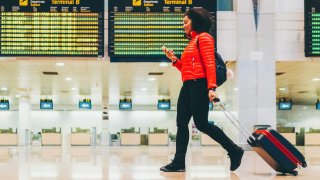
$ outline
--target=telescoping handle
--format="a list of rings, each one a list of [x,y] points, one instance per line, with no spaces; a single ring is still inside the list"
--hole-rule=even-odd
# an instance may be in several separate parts
[[[222,106],[220,102],[219,104],[220,100],[219,98],[215,98],[214,97],[213,102],[215,102],[219,108],[226,116],[231,122],[240,132],[243,135],[249,140],[251,141],[248,143],[252,143],[250,142],[254,141],[255,137],[246,129],[234,115],[230,112],[222,108]]]

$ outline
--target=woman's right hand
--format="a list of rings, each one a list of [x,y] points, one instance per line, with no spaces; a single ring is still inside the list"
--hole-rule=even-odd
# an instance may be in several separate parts
[[[163,49],[165,50],[163,50],[166,55],[167,59],[168,58],[173,62],[177,61],[178,59],[175,55],[173,50]]]

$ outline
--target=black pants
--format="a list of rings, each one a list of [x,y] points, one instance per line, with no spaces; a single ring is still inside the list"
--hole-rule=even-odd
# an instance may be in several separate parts
[[[236,145],[233,142],[230,138],[228,138],[222,130],[216,126],[208,123],[209,99],[208,97],[207,82],[206,78],[200,78],[202,79],[191,80],[185,81],[182,86],[178,100],[177,111],[177,126],[176,149],[176,153],[173,162],[181,165],[185,163],[185,159],[189,138],[189,132],[188,125],[192,115],[197,129],[203,132],[209,136],[221,145],[225,149],[229,152],[233,150]]]

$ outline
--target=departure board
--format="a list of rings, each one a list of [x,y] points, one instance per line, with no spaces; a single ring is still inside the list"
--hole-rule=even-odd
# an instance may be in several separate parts
[[[190,8],[197,7],[204,7],[211,13],[214,21],[213,34],[216,40],[216,0],[134,0],[109,0],[109,15],[108,19],[109,33],[108,53],[112,62],[154,62],[167,61],[162,49],[162,45],[164,45],[168,48],[173,50],[177,56],[181,55],[184,49],[190,41],[185,36],[183,28],[183,19],[184,15]]]
[[[315,57],[320,56],[320,1],[312,0],[305,0],[305,50],[305,56],[308,57]]]
[[[100,57],[104,56],[104,0],[0,0],[0,56],[70,56],[93,57]]]

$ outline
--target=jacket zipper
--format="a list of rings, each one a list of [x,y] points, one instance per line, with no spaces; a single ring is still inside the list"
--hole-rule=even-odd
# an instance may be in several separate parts
[[[195,58],[193,56],[192,60],[193,74],[193,80],[196,81],[195,77],[194,73],[195,75],[194,68],[194,60]]]

